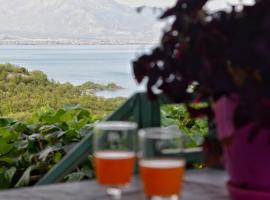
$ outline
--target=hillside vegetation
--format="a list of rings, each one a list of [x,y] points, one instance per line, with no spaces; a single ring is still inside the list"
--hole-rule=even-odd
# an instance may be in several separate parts
[[[0,189],[28,186],[34,184],[67,154],[66,153],[90,131],[94,122],[103,118],[107,115],[115,110],[125,100],[121,98],[107,99],[94,96],[94,92],[106,89],[113,90],[120,88],[115,84],[101,85],[88,82],[79,86],[74,86],[69,83],[62,84],[49,80],[47,76],[40,71],[34,71],[30,72],[23,68],[14,66],[9,64],[0,65],[0,176]],[[165,105],[162,109],[162,126],[177,126],[186,136],[186,147],[195,147],[201,144],[204,135],[208,134],[207,121],[204,119],[191,119],[184,105]],[[63,181],[77,181],[91,178],[95,178],[95,171],[92,162],[92,155],[88,155],[90,156],[72,172],[65,177]]]
[[[20,187],[34,184],[42,176],[49,170],[79,141],[88,133],[91,128],[91,124],[103,118],[113,111],[123,102],[124,98],[120,98],[108,99],[95,96],[95,92],[103,90],[116,90],[121,88],[114,84],[103,85],[87,82],[79,86],[75,86],[69,83],[62,84],[51,80],[41,71],[29,71],[24,68],[15,66],[10,64],[2,64],[0,67],[0,129],[0,188],[5,188]],[[91,157],[90,157],[73,172],[64,178],[67,181],[71,181],[94,177],[94,173],[91,162]]]
[[[95,92],[103,90],[116,90],[121,88],[113,83],[106,85],[102,85],[90,82],[87,82],[81,85],[77,86],[67,83],[62,84],[49,79],[42,71],[32,71],[30,72],[24,68],[15,66],[10,64],[2,64],[0,67],[0,116],[9,117],[22,120],[26,120],[30,119],[33,113],[44,107],[51,108],[56,110],[67,104],[78,104],[93,114],[97,119],[101,119],[113,111],[119,104],[123,102],[124,98],[118,98],[108,99],[95,96]]]

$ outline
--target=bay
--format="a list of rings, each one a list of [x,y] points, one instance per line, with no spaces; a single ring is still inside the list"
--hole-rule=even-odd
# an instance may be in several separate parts
[[[114,83],[124,88],[124,89],[113,92],[107,91],[100,92],[96,95],[107,97],[111,97],[122,96],[127,97],[137,91],[143,90],[143,86],[138,86],[133,78],[131,62],[137,57],[143,53],[147,53],[154,46],[150,45],[0,45],[0,63],[9,63],[24,67],[29,70],[40,70],[47,74],[49,78],[62,83],[67,82],[77,85],[90,81],[103,84]]]

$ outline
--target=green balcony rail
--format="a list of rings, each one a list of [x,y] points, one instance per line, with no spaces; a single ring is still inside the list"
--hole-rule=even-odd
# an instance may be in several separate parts
[[[155,101],[149,101],[145,93],[136,93],[131,97],[111,115],[104,120],[107,121],[133,121],[138,123],[138,128],[157,127],[161,127],[161,114],[160,109],[162,104],[169,104],[173,103],[164,95],[160,94]],[[66,156],[45,175],[36,185],[42,185],[49,184],[61,181],[65,176],[75,168],[92,153],[92,144],[93,130],[86,135],[84,139],[80,142],[72,149],[68,152]],[[200,147],[195,149],[189,149],[185,151],[185,155],[187,163],[202,162],[203,158],[202,153]]]

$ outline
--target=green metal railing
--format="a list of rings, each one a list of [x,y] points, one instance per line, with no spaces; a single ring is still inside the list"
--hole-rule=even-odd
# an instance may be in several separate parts
[[[115,121],[119,120],[126,121],[134,121],[138,123],[138,128],[157,127],[161,127],[161,115],[160,111],[161,105],[173,103],[164,95],[159,95],[156,101],[149,101],[145,93],[137,93],[130,98],[118,109],[110,116],[105,119],[105,121]],[[81,162],[87,158],[92,151],[92,143],[93,131],[90,131],[81,142],[78,143],[65,157],[44,176],[36,185],[41,185],[53,183],[61,181],[65,175],[72,171]],[[186,152],[185,155],[187,162],[201,162],[203,158],[200,149],[191,149]]]

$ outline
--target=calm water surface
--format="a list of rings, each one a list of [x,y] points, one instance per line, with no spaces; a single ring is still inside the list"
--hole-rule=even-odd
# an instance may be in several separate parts
[[[30,70],[40,70],[47,74],[49,78],[62,83],[65,82],[69,82],[76,85],[89,81],[105,84],[113,82],[125,88],[125,89],[115,92],[107,92],[105,91],[98,94],[99,95],[108,97],[123,96],[128,96],[137,91],[143,89],[135,83],[132,74],[131,61],[141,54],[150,50],[153,46],[145,45],[146,46],[138,45],[88,45],[84,46],[66,45],[6,45],[2,45],[0,48],[0,63],[10,63],[22,66]]]

